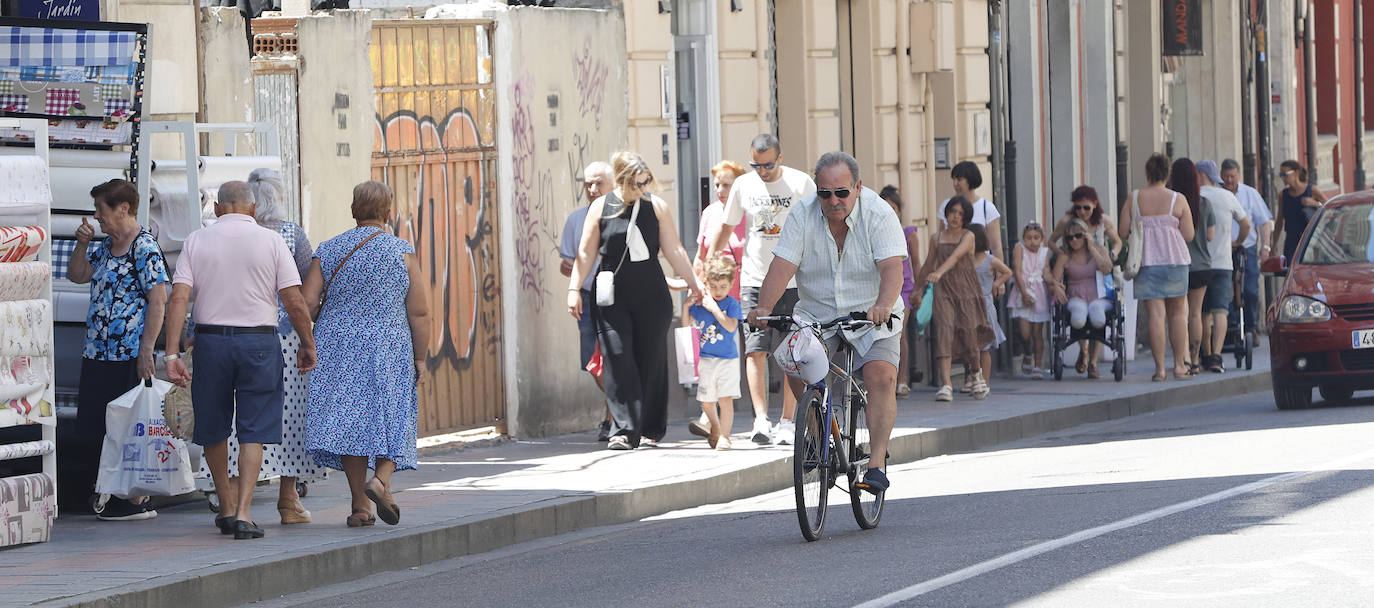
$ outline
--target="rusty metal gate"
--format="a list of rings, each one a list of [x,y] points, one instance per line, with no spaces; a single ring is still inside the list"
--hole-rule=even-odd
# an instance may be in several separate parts
[[[502,359],[502,310],[497,234],[495,93],[492,80],[490,20],[380,20],[373,23],[370,57],[375,89],[376,131],[372,167],[373,178],[391,185],[396,195],[394,226],[398,235],[414,244],[430,292],[431,334],[426,357],[432,379],[421,391],[419,425],[422,436],[491,425],[503,430],[505,394]]]

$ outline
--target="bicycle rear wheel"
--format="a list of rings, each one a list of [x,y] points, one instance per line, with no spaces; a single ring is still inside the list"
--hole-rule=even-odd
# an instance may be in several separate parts
[[[869,432],[866,420],[866,397],[856,392],[852,399],[850,410],[850,429],[852,440],[850,450],[849,490],[851,505],[856,521],[861,528],[866,530],[875,528],[880,521],[885,500],[885,492],[874,495],[855,486],[867,469],[871,451]]]
[[[803,536],[810,542],[819,539],[825,522],[829,483],[831,472],[830,463],[823,459],[824,447],[829,441],[829,434],[824,423],[824,395],[814,390],[808,390],[799,401],[797,410],[800,415],[795,428],[793,467],[797,516]]]

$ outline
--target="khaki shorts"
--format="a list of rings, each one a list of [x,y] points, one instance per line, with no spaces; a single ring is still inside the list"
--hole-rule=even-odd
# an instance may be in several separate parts
[[[710,357],[702,357],[698,365],[698,377],[697,400],[703,403],[715,403],[724,398],[741,398],[740,377],[740,360],[736,358],[725,359]]]
[[[853,370],[854,374],[860,377],[860,371],[865,364],[875,361],[884,361],[892,364],[894,368],[900,366],[900,333],[884,338],[875,340],[869,350],[865,353],[860,354],[856,353]],[[839,348],[841,338],[838,333],[825,340],[825,346],[835,364],[842,367],[844,362],[838,358]]]

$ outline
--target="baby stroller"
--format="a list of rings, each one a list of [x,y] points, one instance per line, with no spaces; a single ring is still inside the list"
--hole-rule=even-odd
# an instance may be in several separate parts
[[[1245,254],[1243,249],[1234,249],[1233,254],[1233,299],[1228,321],[1226,338],[1223,347],[1223,351],[1229,349],[1235,354],[1236,368],[1253,369],[1253,352],[1256,328],[1249,326],[1246,322],[1246,309],[1243,295],[1244,283]]]
[[[1070,345],[1083,340],[1088,340],[1100,343],[1111,349],[1115,355],[1112,364],[1112,373],[1116,382],[1122,381],[1126,372],[1125,337],[1125,318],[1122,298],[1120,289],[1111,289],[1108,298],[1114,304],[1106,315],[1106,322],[1102,328],[1094,328],[1091,323],[1085,323],[1082,328],[1074,329],[1070,323],[1070,315],[1067,305],[1056,302],[1053,306],[1051,317],[1051,346],[1052,352],[1051,369],[1056,382],[1063,379],[1064,350]]]

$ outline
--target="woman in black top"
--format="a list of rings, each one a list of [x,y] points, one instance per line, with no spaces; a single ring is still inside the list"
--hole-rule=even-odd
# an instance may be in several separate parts
[[[1272,233],[1273,244],[1271,250],[1278,250],[1278,240],[1281,233],[1285,235],[1282,251],[1287,263],[1291,264],[1297,246],[1311,217],[1327,200],[1326,195],[1319,189],[1312,187],[1308,182],[1308,171],[1295,160],[1285,160],[1280,167],[1280,177],[1286,187],[1282,192],[1282,201],[1280,209],[1275,218],[1275,226]]]
[[[568,289],[567,302],[570,313],[577,319],[583,314],[579,289],[599,252],[602,264],[596,270],[614,272],[614,304],[599,307],[596,315],[607,401],[614,419],[608,448],[617,451],[642,446],[655,448],[666,433],[669,390],[667,338],[674,310],[664,274],[657,258],[661,251],[673,268],[687,283],[695,298],[704,290],[682,245],[668,204],[649,192],[654,178],[643,158],[632,152],[619,152],[612,159],[616,188],[590,206]],[[631,217],[637,230],[631,230]]]

